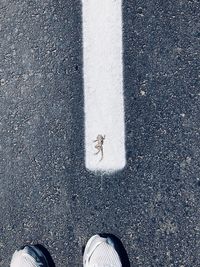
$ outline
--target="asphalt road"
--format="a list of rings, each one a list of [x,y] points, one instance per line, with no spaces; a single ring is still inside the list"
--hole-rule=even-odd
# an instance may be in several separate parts
[[[44,245],[50,252],[57,267],[66,266],[82,266],[81,248],[91,235],[100,232],[110,232],[120,237],[125,246],[132,266],[196,267],[200,266],[200,113],[199,67],[200,57],[199,45],[200,37],[199,25],[200,5],[199,0],[180,0],[124,1],[123,6],[124,28],[124,86],[125,100],[127,165],[123,171],[110,175],[101,175],[88,172],[84,166],[84,132],[81,5],[81,0],[0,0],[0,182],[0,266],[8,267],[13,251],[24,243],[39,243]]]

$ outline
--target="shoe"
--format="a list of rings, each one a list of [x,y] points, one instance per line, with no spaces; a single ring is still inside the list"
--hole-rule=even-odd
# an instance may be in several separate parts
[[[114,246],[114,244],[113,240],[109,237],[102,237],[99,235],[93,235],[89,240],[86,245],[85,250],[83,256],[83,266],[86,267],[122,267],[122,264],[119,255]]]
[[[49,267],[48,261],[43,253],[37,246],[32,245],[28,245],[16,251],[15,251],[12,257],[10,267]]]

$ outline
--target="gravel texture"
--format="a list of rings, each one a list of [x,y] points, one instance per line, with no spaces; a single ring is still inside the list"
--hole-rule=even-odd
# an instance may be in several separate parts
[[[121,238],[127,251],[132,266],[145,267],[196,267],[200,266],[200,113],[199,65],[200,59],[199,43],[200,39],[200,0],[180,0],[124,1],[123,6],[124,28],[124,89],[125,97],[127,165],[123,171],[110,175],[103,175],[86,172],[84,165],[84,123],[83,100],[81,0],[0,0],[0,7],[0,204],[0,266],[8,267],[13,251],[24,243],[40,243],[49,250],[57,267],[66,266],[82,266],[82,247],[91,235],[100,232],[110,232]]]

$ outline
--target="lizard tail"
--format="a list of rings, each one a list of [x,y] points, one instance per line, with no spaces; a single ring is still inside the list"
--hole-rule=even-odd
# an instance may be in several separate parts
[[[101,150],[101,157],[100,161],[102,161],[103,157],[103,147]]]

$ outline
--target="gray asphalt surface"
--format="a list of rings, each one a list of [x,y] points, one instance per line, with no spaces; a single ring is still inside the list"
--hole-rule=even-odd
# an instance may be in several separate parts
[[[0,266],[4,267],[8,266],[14,250],[25,243],[41,243],[49,250],[57,267],[66,266],[82,266],[82,256],[81,249],[90,236],[99,232],[110,232],[120,237],[127,251],[132,266],[200,267],[200,114],[199,66],[200,58],[199,42],[200,38],[200,0],[181,0],[123,1],[124,29],[124,87],[125,97],[127,165],[123,171],[110,175],[96,175],[84,169],[84,131],[81,8],[81,0],[0,0],[0,192]]]

